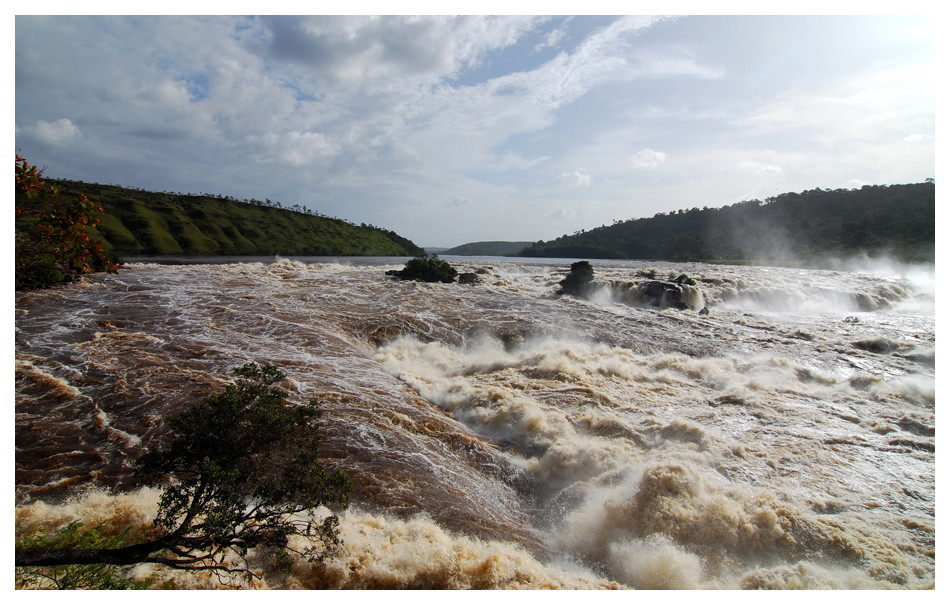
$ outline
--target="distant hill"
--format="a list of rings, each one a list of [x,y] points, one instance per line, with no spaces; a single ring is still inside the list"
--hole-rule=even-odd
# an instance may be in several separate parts
[[[468,243],[442,251],[440,254],[445,255],[474,256],[503,256],[517,253],[527,247],[532,245],[533,242],[488,241]]]
[[[654,260],[769,261],[787,260],[818,261],[827,256],[845,256],[860,253],[891,255],[910,262],[933,262],[935,258],[935,183],[929,179],[925,183],[883,186],[865,186],[860,189],[816,190],[782,194],[764,201],[754,200],[719,208],[697,208],[657,214],[651,218],[633,219],[528,246],[516,255],[534,257],[644,259]]]
[[[150,255],[203,255],[392,256],[415,256],[424,253],[421,247],[393,232],[370,225],[355,225],[343,220],[314,214],[299,206],[284,209],[269,201],[240,200],[218,196],[152,192],[109,185],[90,184],[74,181],[47,179],[64,194],[84,194],[104,209],[95,231],[104,239],[104,248],[121,256]]]

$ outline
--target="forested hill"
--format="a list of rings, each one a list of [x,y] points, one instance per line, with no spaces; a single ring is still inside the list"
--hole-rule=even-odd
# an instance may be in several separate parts
[[[121,256],[148,255],[253,255],[344,256],[360,255],[375,256],[414,256],[425,253],[420,247],[393,232],[370,225],[355,225],[343,220],[314,214],[299,206],[281,208],[278,202],[233,199],[217,196],[144,191],[136,189],[63,180],[47,179],[63,194],[84,194],[104,209],[95,231],[104,239],[104,248]]]
[[[860,189],[816,190],[783,194],[765,201],[753,200],[721,208],[696,208],[620,222],[546,242],[539,242],[521,251],[518,256],[574,258],[603,258],[669,260],[777,261],[788,260],[816,261],[829,256],[844,256],[860,253],[892,255],[906,261],[933,262],[935,257],[935,183],[929,179],[926,183],[885,186],[865,186]]]
[[[533,243],[529,242],[492,241],[486,241],[482,242],[473,242],[454,247],[441,252],[442,255],[477,256],[503,256],[516,253]]]

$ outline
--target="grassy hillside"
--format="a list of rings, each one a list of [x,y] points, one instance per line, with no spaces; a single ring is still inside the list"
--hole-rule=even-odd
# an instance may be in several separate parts
[[[935,257],[935,183],[930,181],[924,183],[886,186],[868,186],[851,190],[816,190],[783,194],[765,201],[754,200],[725,207],[682,210],[623,222],[532,245],[520,252],[520,256],[582,258],[652,259],[656,260],[777,261],[793,260],[818,261],[827,256],[844,256],[860,253],[893,255],[907,261],[933,262]]]
[[[442,251],[440,254],[445,255],[474,256],[502,256],[517,253],[534,242],[487,241],[483,242],[474,242],[465,244]]]
[[[249,255],[348,256],[352,255],[413,256],[424,253],[421,248],[392,232],[369,225],[354,225],[342,220],[311,214],[300,208],[280,208],[271,203],[254,200],[244,201],[214,196],[151,192],[115,186],[49,179],[64,194],[84,194],[102,206],[103,212],[96,230],[104,241],[104,248],[121,256],[148,255]]]

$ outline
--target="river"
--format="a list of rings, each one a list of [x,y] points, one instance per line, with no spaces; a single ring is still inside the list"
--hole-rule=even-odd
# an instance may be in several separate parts
[[[864,264],[824,270],[627,261],[594,261],[596,289],[585,299],[554,295],[571,261],[446,257],[459,271],[478,272],[477,284],[429,284],[392,280],[384,270],[401,268],[404,259],[278,259],[222,264],[128,264],[116,275],[92,275],[77,285],[16,295],[16,490],[18,522],[25,526],[73,519],[118,524],[143,523],[154,513],[158,493],[132,484],[130,463],[165,432],[163,418],[222,388],[232,368],[249,361],[278,365],[294,398],[319,398],[324,411],[322,452],[326,465],[347,470],[356,486],[353,504],[340,518],[344,548],[337,559],[321,564],[299,563],[291,575],[264,574],[260,588],[932,588],[935,570],[935,324],[933,267]],[[646,282],[684,273],[695,279],[684,309],[653,307],[637,294]],[[213,579],[148,568],[181,588],[203,586]]]

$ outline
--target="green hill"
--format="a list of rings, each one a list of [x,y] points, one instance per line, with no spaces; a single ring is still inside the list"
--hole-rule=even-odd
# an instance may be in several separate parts
[[[911,262],[933,262],[935,257],[935,183],[930,179],[924,183],[886,186],[865,186],[860,189],[812,190],[800,193],[785,193],[765,201],[753,200],[724,207],[683,210],[620,222],[529,246],[520,252],[519,256],[567,258],[612,258],[621,259],[743,261],[819,261],[826,256],[845,256],[859,253],[891,255]]]
[[[533,244],[533,242],[486,241],[484,242],[473,242],[454,247],[440,252],[443,255],[476,256],[504,256],[516,253]]]
[[[416,256],[425,252],[412,242],[392,232],[370,225],[355,225],[339,219],[316,215],[298,206],[283,208],[269,201],[240,200],[218,196],[152,192],[115,186],[49,179],[52,184],[64,194],[84,194],[102,207],[103,212],[96,230],[104,241],[103,248],[120,256],[151,255],[211,255],[382,256]]]

